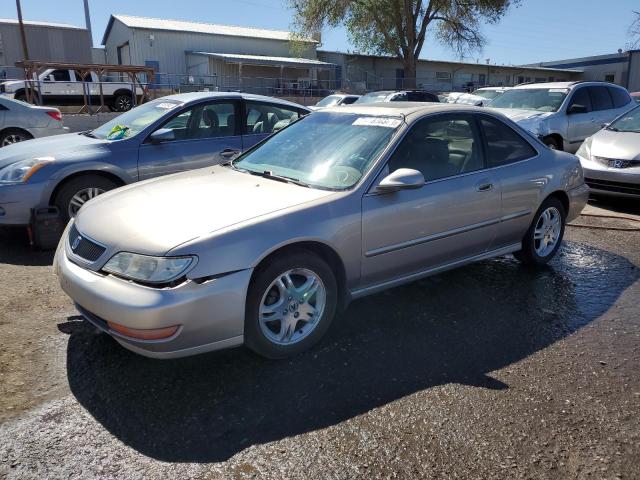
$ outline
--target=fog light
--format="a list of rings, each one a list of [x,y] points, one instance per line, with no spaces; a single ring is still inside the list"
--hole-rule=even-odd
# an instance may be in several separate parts
[[[111,322],[107,322],[110,329],[128,337],[143,340],[157,340],[169,338],[175,334],[179,328],[179,326],[174,326],[155,329],[134,329]]]

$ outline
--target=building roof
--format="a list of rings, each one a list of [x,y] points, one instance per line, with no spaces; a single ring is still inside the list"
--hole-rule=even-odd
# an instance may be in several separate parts
[[[220,59],[229,63],[238,63],[259,65],[305,67],[333,68],[336,65],[314,59],[310,59],[293,57],[284,57],[238,54],[203,52],[187,52],[196,55],[200,55]]]
[[[23,21],[24,25],[29,26],[35,26],[48,27],[69,29],[80,30],[86,30],[86,28],[62,23],[58,23],[38,21],[30,21],[26,20]],[[0,24],[12,24],[16,25],[19,23],[17,19],[4,19],[0,18]]]
[[[237,26],[186,21],[133,16],[118,14],[112,14],[107,25],[102,41],[103,46],[105,44],[114,20],[118,20],[128,27],[141,29],[199,33],[205,34],[255,38],[287,41],[291,40],[292,32],[286,31]],[[310,43],[319,43],[315,40],[310,38],[302,38],[299,40]]]
[[[531,65],[504,65],[464,62],[444,60],[437,60],[420,58],[417,62],[425,62],[440,63],[464,66],[480,66],[492,68],[497,68],[517,70],[520,71],[524,69],[531,70],[537,70],[550,72],[567,73],[584,73],[583,69],[575,69],[559,68],[535,66]],[[321,54],[325,53],[330,54],[336,54],[355,57],[364,57],[386,59],[395,59],[395,57],[379,55],[356,53],[351,53],[338,51],[318,50],[317,53]]]

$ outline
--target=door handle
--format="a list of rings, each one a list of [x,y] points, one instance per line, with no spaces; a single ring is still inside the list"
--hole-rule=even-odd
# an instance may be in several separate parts
[[[493,184],[491,183],[482,183],[484,184],[479,184],[476,189],[477,189],[478,192],[484,192],[489,191],[493,189]]]
[[[226,149],[220,152],[220,155],[226,158],[229,158],[240,153],[240,150]]]

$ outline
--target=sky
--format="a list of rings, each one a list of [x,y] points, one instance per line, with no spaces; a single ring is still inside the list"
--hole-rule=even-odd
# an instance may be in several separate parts
[[[485,63],[488,58],[493,65],[521,64],[611,53],[626,47],[629,41],[628,28],[633,19],[633,10],[640,10],[639,0],[611,0],[607,3],[593,0],[522,0],[520,7],[511,9],[498,24],[483,26],[482,31],[488,41],[484,49],[461,59],[451,49],[439,44],[430,36],[425,43],[421,57],[436,60],[460,60]],[[172,19],[289,30],[292,22],[292,12],[287,5],[287,0],[179,0],[179,2],[163,0],[89,0],[95,46],[100,44],[110,13],[116,13]],[[83,0],[22,0],[23,19],[66,23],[84,26]],[[354,51],[343,28],[323,31],[322,50]],[[17,18],[14,0],[1,0],[0,18]]]

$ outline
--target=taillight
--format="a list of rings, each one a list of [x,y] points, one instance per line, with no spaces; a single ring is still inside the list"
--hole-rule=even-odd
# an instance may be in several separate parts
[[[62,117],[61,112],[56,110],[57,111],[47,111],[46,114],[50,116],[52,118],[57,121],[62,121]]]

